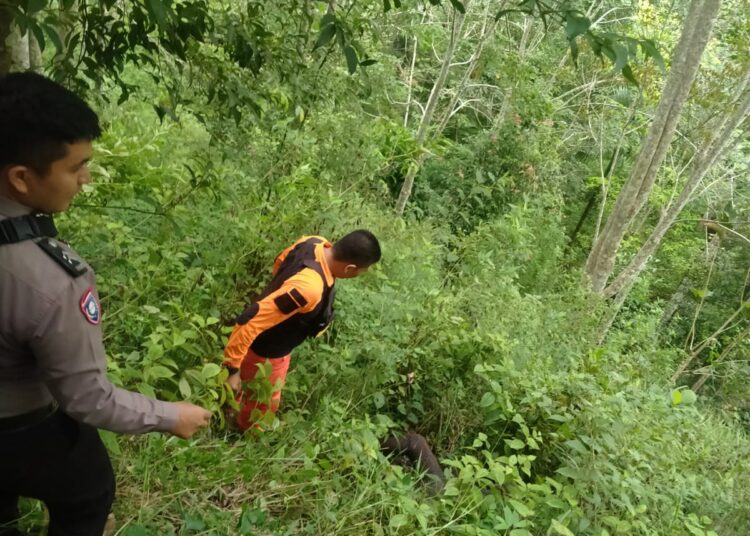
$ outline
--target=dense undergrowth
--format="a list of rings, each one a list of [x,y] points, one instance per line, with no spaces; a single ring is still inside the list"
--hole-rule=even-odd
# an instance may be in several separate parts
[[[271,135],[252,127],[232,144],[217,144],[202,123],[185,110],[178,122],[160,123],[146,105],[133,98],[125,105],[101,110],[111,125],[97,149],[94,186],[61,221],[64,235],[97,269],[111,377],[117,382],[166,399],[189,398],[218,410],[225,397],[219,365],[229,319],[241,309],[245,297],[265,282],[275,253],[300,235],[318,233],[333,238],[357,227],[371,228],[383,241],[384,261],[365,277],[340,283],[336,323],[325,339],[305,344],[295,352],[280,414],[271,431],[243,438],[223,430],[218,414],[214,428],[188,442],[156,435],[128,438],[105,435],[118,475],[117,519],[120,534],[395,534],[536,535],[547,534],[740,535],[750,528],[750,449],[744,429],[707,398],[675,404],[669,379],[684,353],[660,342],[658,306],[624,312],[602,346],[597,343],[598,327],[608,305],[584,292],[567,250],[565,208],[559,193],[536,194],[518,185],[524,170],[513,169],[514,153],[506,151],[500,164],[486,151],[480,159],[450,151],[428,167],[412,213],[403,220],[393,217],[388,194],[395,127],[380,119],[356,124],[333,108],[308,119],[303,137],[297,129]],[[429,439],[449,478],[444,494],[430,499],[414,473],[390,464],[379,452],[379,440],[389,432],[414,429]],[[506,178],[472,198],[456,199],[449,189],[460,189],[464,168],[473,178],[504,165]],[[515,139],[524,159],[534,158],[527,141]],[[37,507],[29,505],[27,523],[38,516]],[[342,150],[342,138],[357,144]],[[487,149],[488,140],[477,139],[477,147]]]

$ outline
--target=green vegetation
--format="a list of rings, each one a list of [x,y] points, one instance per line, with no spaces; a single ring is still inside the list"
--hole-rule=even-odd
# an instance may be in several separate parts
[[[717,159],[637,280],[623,293],[592,292],[585,282],[586,259],[632,169],[660,98],[671,57],[684,24],[688,4],[566,4],[571,14],[549,18],[546,31],[537,9],[501,14],[501,2],[463,2],[464,16],[448,2],[359,3],[355,2],[141,2],[158,24],[143,27],[153,46],[133,45],[148,61],[123,58],[121,67],[75,75],[107,126],[92,166],[95,181],[59,221],[62,235],[96,268],[113,381],[168,400],[189,399],[216,410],[216,425],[190,442],[156,435],[127,438],[104,434],[118,473],[117,522],[120,536],[160,534],[541,535],[742,535],[750,532],[748,273],[747,116],[743,117],[726,151]],[[280,414],[269,432],[239,438],[222,428],[220,408],[226,397],[221,359],[229,321],[268,277],[275,254],[303,233],[335,237],[359,226],[371,229],[383,242],[383,263],[338,290],[336,323],[324,338],[307,343],[294,354]],[[625,268],[682,190],[699,150],[732,106],[747,96],[750,34],[747,0],[723,5],[699,72],[648,201],[629,224],[612,276]],[[445,493],[430,499],[415,473],[389,463],[378,451],[381,437],[410,427],[427,437],[449,476]],[[432,121],[420,141],[420,122],[454,31],[460,36]],[[583,16],[597,32],[658,43],[661,56],[650,45],[623,52],[619,36],[596,57],[596,38],[583,36]],[[179,23],[179,7],[199,6],[209,24],[164,40],[165,25]],[[406,177],[415,183],[402,217],[393,211]],[[50,72],[66,72],[53,46],[44,49]],[[40,506],[27,502],[25,527],[41,518]],[[59,16],[44,1],[37,20]],[[576,63],[570,59],[570,34],[578,46]]]

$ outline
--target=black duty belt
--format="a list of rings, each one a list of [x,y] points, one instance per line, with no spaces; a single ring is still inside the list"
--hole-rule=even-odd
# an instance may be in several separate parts
[[[56,412],[58,408],[57,404],[53,402],[47,405],[23,414],[2,418],[0,418],[0,433],[17,431],[32,426],[41,422]]]

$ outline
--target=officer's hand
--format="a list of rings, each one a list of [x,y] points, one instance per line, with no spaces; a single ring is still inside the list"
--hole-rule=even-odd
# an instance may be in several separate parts
[[[241,381],[240,372],[231,375],[227,378],[226,382],[235,393],[241,389]]]
[[[208,426],[210,420],[211,414],[208,410],[193,404],[186,402],[176,402],[179,414],[177,423],[171,431],[172,434],[185,439],[192,437],[198,429]]]

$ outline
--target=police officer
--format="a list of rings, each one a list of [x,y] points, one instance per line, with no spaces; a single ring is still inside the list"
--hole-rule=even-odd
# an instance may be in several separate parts
[[[91,178],[87,166],[93,142],[101,133],[97,115],[78,97],[56,83],[33,73],[14,73],[0,79],[0,536],[16,534],[17,502],[20,495],[42,500],[49,510],[49,536],[101,536],[114,497],[115,483],[110,461],[96,428],[131,434],[159,431],[187,438],[209,423],[209,411],[186,402],[166,403],[112,386],[106,376],[105,354],[101,332],[101,311],[92,268],[64,243],[55,239],[56,231],[51,214],[66,210],[73,198]]]

